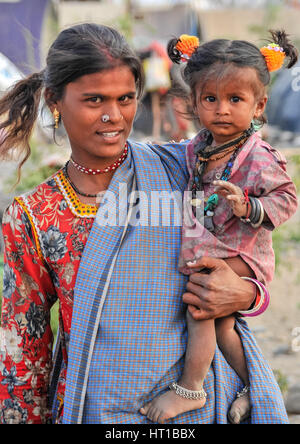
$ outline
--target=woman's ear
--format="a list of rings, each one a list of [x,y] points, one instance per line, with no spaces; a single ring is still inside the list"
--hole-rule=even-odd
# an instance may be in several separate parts
[[[44,95],[45,102],[53,115],[54,110],[57,106],[57,101],[55,100],[53,92],[49,88],[45,88]]]

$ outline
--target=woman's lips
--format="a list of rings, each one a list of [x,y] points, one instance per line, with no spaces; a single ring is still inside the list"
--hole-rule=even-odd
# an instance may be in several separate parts
[[[102,135],[105,137],[107,137],[111,138],[116,136],[120,133],[117,131],[113,132],[106,132],[104,133],[103,131]]]
[[[107,141],[109,141],[113,142],[119,139],[120,136],[123,130],[116,130],[112,131],[97,131],[96,134],[102,137]]]

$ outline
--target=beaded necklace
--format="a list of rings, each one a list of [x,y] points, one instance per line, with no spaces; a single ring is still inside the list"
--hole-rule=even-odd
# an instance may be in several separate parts
[[[122,155],[112,164],[104,169],[95,169],[87,168],[79,164],[78,164],[71,156],[70,161],[77,170],[83,173],[90,175],[95,175],[102,174],[113,171],[116,169],[123,163],[127,156],[128,152],[128,146],[126,142]]]
[[[89,218],[93,218],[97,215],[98,208],[96,205],[86,204],[82,203],[78,198],[74,190],[71,186],[65,174],[65,169],[61,169],[54,178],[65,199],[68,204],[69,208],[73,215],[77,217]]]
[[[71,180],[67,171],[67,167],[68,167],[69,162],[68,160],[63,169],[63,172],[66,178],[73,189],[76,193],[84,197],[96,198],[99,195],[97,194],[91,194],[85,193],[79,190]]]
[[[205,171],[207,161],[214,156],[206,153],[205,159],[200,155],[203,153],[198,153],[198,159],[195,166],[192,187],[192,198],[190,202],[191,203],[194,215],[196,215],[196,209],[204,205],[203,212],[204,210],[204,225],[209,231],[213,232],[215,228],[213,221],[214,211],[218,204],[219,200],[219,196],[215,193],[203,200],[197,197],[197,191],[203,191],[202,179]],[[232,168],[239,151],[251,134],[252,133],[251,129],[243,134],[243,137],[233,141],[229,144],[224,145],[222,150],[218,148],[218,153],[226,151],[228,155],[228,149],[231,143],[232,150],[234,150],[223,171],[220,180],[228,181],[230,177]]]

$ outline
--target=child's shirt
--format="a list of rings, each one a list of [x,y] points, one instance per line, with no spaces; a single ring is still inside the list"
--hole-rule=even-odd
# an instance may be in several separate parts
[[[195,218],[189,209],[189,215],[192,219],[192,224],[187,217],[183,217],[182,243],[179,264],[180,270],[184,273],[188,273],[187,262],[205,256],[225,259],[239,255],[251,268],[259,281],[267,284],[274,278],[275,260],[272,244],[272,230],[288,220],[295,212],[297,208],[297,201],[296,188],[286,171],[286,160],[284,156],[259,137],[255,132],[247,141],[238,154],[231,171],[229,181],[238,186],[243,190],[248,189],[249,196],[258,197],[270,222],[264,223],[258,228],[253,228],[250,224],[246,224],[233,214],[233,211],[225,198],[219,197],[219,202],[214,211],[213,221],[215,228],[213,233],[207,230],[200,221]],[[203,179],[204,197],[208,197],[215,192],[214,180],[219,180],[226,164],[224,164],[204,174]],[[203,136],[201,132],[188,144],[186,154],[187,164],[190,175],[188,190],[191,189],[194,167],[197,159],[194,150],[195,143]],[[191,199],[188,192],[185,199]],[[186,200],[185,206],[189,205]]]

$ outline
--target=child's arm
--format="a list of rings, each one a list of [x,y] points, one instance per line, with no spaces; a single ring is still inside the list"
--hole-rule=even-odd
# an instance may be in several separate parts
[[[246,217],[248,212],[248,208],[244,194],[241,188],[227,181],[218,180],[213,182],[214,185],[216,185],[216,193],[224,197],[228,200],[231,207],[235,216],[239,217]],[[263,222],[270,222],[268,215],[264,212]]]
[[[259,203],[263,206],[264,214],[263,224],[264,228],[271,231],[284,223],[293,216],[296,211],[298,203],[297,200],[297,191],[295,185],[286,170],[287,162],[283,154],[271,147],[265,142],[260,140],[250,154],[247,155],[246,160],[243,164],[243,170],[242,174],[245,175],[245,183],[249,185],[249,196],[254,197],[259,199]],[[237,197],[233,198],[241,203],[242,190],[240,190]],[[233,193],[228,192],[228,188],[225,190],[222,186],[222,190],[228,195]],[[240,211],[245,214],[245,206]],[[222,184],[228,187],[224,181]],[[237,194],[236,188],[233,194]],[[235,210],[236,212],[236,204],[234,203]],[[240,213],[237,210],[238,218]],[[241,163],[239,167],[241,171]],[[228,201],[230,203],[231,196]]]
[[[256,278],[255,274],[248,264],[239,256],[235,256],[237,257],[233,257],[225,259],[224,260],[230,267],[233,271],[241,277],[245,277]]]

